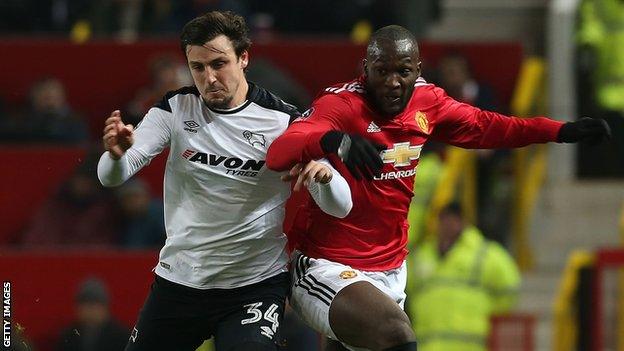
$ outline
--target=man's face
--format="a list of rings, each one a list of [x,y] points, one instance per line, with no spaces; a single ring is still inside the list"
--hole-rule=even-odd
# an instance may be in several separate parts
[[[237,101],[240,96],[239,90],[242,84],[245,80],[244,71],[248,63],[248,54],[245,50],[240,57],[236,56],[232,43],[226,36],[221,35],[207,42],[202,46],[190,45],[186,47],[187,60],[191,74],[195,84],[208,107],[222,109],[232,108],[243,101]]]
[[[420,62],[417,48],[414,47],[415,43],[406,39],[396,41],[381,39],[373,43],[364,62],[364,68],[366,76],[366,84],[368,92],[376,109],[385,116],[391,117],[403,111],[410,99],[416,79],[420,76]]]

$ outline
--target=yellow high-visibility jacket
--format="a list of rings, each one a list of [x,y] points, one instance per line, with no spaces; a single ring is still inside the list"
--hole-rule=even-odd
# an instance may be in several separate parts
[[[597,59],[597,65],[594,70],[593,75],[596,90],[595,92],[598,104],[605,109],[615,111],[624,112],[624,64],[624,1],[618,0],[584,0],[579,10],[580,20],[577,36],[579,44],[593,48]]]
[[[440,257],[436,242],[432,240],[425,242],[412,253],[411,267],[408,271],[408,310],[417,338],[419,351],[481,351],[486,349],[486,342],[490,327],[489,320],[491,315],[509,311],[515,303],[520,282],[519,270],[512,258],[503,247],[496,243],[485,239],[476,227],[467,227],[445,256]]]

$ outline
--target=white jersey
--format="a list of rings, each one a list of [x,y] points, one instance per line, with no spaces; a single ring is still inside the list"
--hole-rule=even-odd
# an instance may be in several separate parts
[[[247,101],[237,108],[225,111],[208,109],[195,87],[188,87],[167,94],[161,103],[150,109],[134,133],[134,144],[124,155],[126,166],[116,169],[104,169],[106,162],[112,162],[105,152],[98,167],[98,175],[104,185],[119,185],[103,179],[112,175],[121,183],[136,172],[166,147],[170,148],[164,178],[164,207],[167,238],[155,270],[156,274],[168,280],[187,286],[203,289],[240,287],[258,282],[287,270],[286,238],[282,230],[285,202],[290,194],[289,184],[280,180],[280,174],[269,170],[265,165],[266,152],[272,141],[285,131],[291,119],[299,115],[293,105],[286,104],[264,89],[249,83]]]

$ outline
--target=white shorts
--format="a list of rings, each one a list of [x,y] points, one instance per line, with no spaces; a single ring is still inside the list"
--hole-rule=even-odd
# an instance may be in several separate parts
[[[317,331],[335,340],[339,340],[331,329],[329,321],[329,310],[331,303],[338,292],[349,285],[361,281],[366,281],[372,284],[392,299],[403,309],[406,296],[405,292],[407,272],[405,261],[399,268],[386,271],[376,271],[372,272],[356,270],[349,266],[323,259],[308,258],[296,250],[292,256],[291,268],[292,276],[290,305],[308,325]],[[363,350],[344,344],[349,350]]]

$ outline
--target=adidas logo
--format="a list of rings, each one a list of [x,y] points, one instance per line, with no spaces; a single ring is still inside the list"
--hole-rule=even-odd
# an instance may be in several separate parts
[[[372,120],[367,129],[368,134],[369,133],[372,133],[381,132],[381,130]]]

